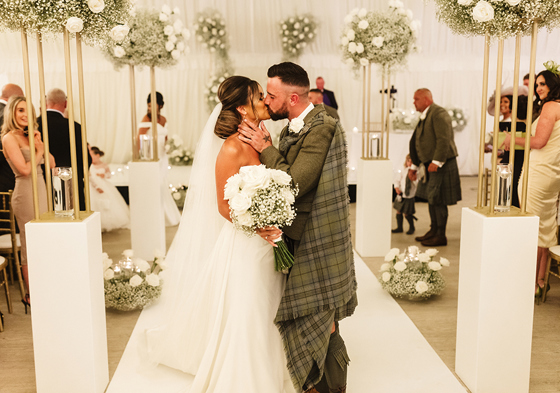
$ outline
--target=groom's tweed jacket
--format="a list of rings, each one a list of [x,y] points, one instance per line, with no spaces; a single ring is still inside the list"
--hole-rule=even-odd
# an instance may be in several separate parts
[[[287,280],[286,287],[275,321],[282,335],[288,361],[288,367],[295,386],[302,390],[314,362],[321,371],[308,382],[317,383],[321,378],[333,320],[339,320],[352,314],[357,304],[355,274],[350,233],[347,182],[347,148],[344,132],[339,122],[327,115],[323,106],[317,106],[304,119],[305,126],[298,135],[289,134],[286,127],[281,133],[280,150],[270,147],[261,152],[261,162],[268,167],[283,170],[290,174],[301,191],[295,202],[297,216],[292,226],[283,228],[285,235],[299,242],[295,255],[295,261]],[[334,356],[340,357],[339,362],[349,362],[345,352]]]

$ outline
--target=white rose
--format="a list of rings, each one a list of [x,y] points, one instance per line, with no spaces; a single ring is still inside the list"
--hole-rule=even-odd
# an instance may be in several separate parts
[[[297,29],[299,29],[301,25],[299,24],[301,23],[297,22],[294,24],[294,28]]]
[[[361,8],[358,13],[358,17],[363,18],[367,15],[367,9],[363,8]]]
[[[167,5],[163,5],[162,8],[162,12],[168,15],[172,14],[171,13],[171,8]]]
[[[173,14],[179,15],[180,13],[180,9],[177,7],[176,6],[173,10]]]
[[[138,275],[134,275],[130,280],[129,282],[132,287],[136,287],[140,285],[143,281],[143,279]]]
[[[105,280],[109,280],[114,278],[114,271],[111,269],[106,269],[104,273],[104,278]]]
[[[183,42],[179,42],[178,44],[177,42],[177,50],[180,50],[178,51],[183,52],[185,50],[185,46]]]
[[[456,116],[457,119],[461,119],[463,117],[461,113],[457,113]]]
[[[183,27],[183,24],[181,20],[179,19],[178,19],[174,22],[173,26],[177,34],[178,34],[182,31]]]
[[[384,37],[379,36],[372,38],[372,44],[378,48],[382,47],[384,42]]]
[[[345,46],[348,45],[349,41],[347,37],[345,36],[341,38],[341,44]]]
[[[348,51],[351,53],[356,53],[357,49],[357,46],[355,42],[350,42],[348,45]]]
[[[300,39],[304,39],[305,35],[302,33],[300,33],[298,37]]]
[[[422,281],[418,281],[415,287],[416,291],[421,294],[422,293],[426,292],[428,290],[428,286],[426,282]]]
[[[409,117],[405,117],[403,120],[404,123],[407,124],[411,124],[411,119]]]
[[[247,211],[247,210],[251,205],[252,201],[250,196],[245,193],[246,192],[240,191],[242,192],[237,193],[233,198],[229,199],[229,205],[232,210],[237,214],[242,214]]]
[[[357,15],[359,13],[360,9],[359,8],[355,8],[351,10],[350,14],[353,15]]]
[[[424,252],[428,255],[428,256],[433,257],[438,254],[439,251],[436,249],[429,249]]]
[[[273,180],[279,184],[284,185],[290,185],[292,179],[290,175],[285,172],[281,170],[271,170],[270,172],[272,180]]]
[[[303,21],[305,24],[309,23],[309,19],[307,17],[303,19]]]
[[[419,248],[416,246],[409,246],[408,248],[408,252],[415,255],[416,254],[419,252]]]
[[[103,260],[103,269],[104,271],[111,267],[113,263],[112,259],[106,258],[108,259]]]
[[[369,64],[369,60],[366,58],[360,58],[360,64],[363,66],[368,66]]]
[[[421,25],[421,22],[417,20],[415,20],[410,23],[410,27],[412,31],[412,32],[416,32],[420,29]]]
[[[384,259],[385,261],[386,262],[393,261],[398,254],[399,256],[399,249],[397,248],[392,248],[386,255]]]
[[[247,210],[246,212],[237,216],[238,221],[240,225],[251,227],[254,223],[253,219],[251,215]]]
[[[471,4],[472,4],[473,0],[458,0],[458,4],[460,5],[467,6]]]
[[[382,279],[384,282],[388,282],[390,280],[391,276],[392,275],[388,272],[384,272],[382,275]]]
[[[94,13],[98,13],[102,12],[105,7],[105,5],[104,0],[88,0],[88,6],[90,10]]]
[[[166,41],[165,47],[168,52],[170,52],[174,50],[175,48],[175,46],[173,42],[169,41],[167,43]]]
[[[220,30],[219,33],[220,36],[222,36],[226,33],[225,32],[224,30]]]
[[[390,263],[383,263],[380,268],[381,273],[382,272],[387,271],[390,269],[391,265]]]
[[[148,271],[151,268],[149,263],[146,261],[140,258],[135,258],[133,261],[133,262],[140,270],[140,271],[144,272]]]
[[[240,188],[241,182],[242,181],[241,176],[237,175],[234,175],[229,178],[226,183],[224,190],[224,200],[229,200],[239,193],[240,192]]]
[[[299,133],[302,129],[304,126],[304,122],[302,119],[298,118],[295,118],[290,121],[289,130],[290,132]]]
[[[174,33],[174,29],[172,25],[166,25],[164,28],[164,35],[169,36]]]
[[[110,259],[109,258],[109,257],[108,253],[104,252],[102,252],[101,257],[102,255],[102,260]]]
[[[180,58],[180,54],[181,55],[179,50],[173,50],[171,53],[172,57],[174,60],[178,60]]]
[[[346,64],[350,65],[354,64],[354,59],[350,58],[349,58],[347,59],[346,60]]]
[[[443,257],[440,257],[440,263],[441,265],[446,267],[450,266],[450,264],[449,260]]]
[[[398,0],[390,0],[389,3],[389,7],[397,9],[404,7],[404,5],[402,1]]]
[[[244,182],[243,188],[243,192],[250,196],[254,195],[258,189],[264,189],[268,187],[270,182],[271,176],[269,172],[263,164],[258,166],[248,166],[240,168],[240,173]]]
[[[128,258],[132,258],[133,256],[133,250],[131,249],[127,249],[123,251],[122,255]]]
[[[176,35],[170,35],[168,39],[169,42],[176,43],[178,39],[177,39]]]
[[[148,284],[149,285],[154,287],[159,286],[160,282],[160,278],[158,274],[150,273],[152,274],[147,275],[146,277],[146,281]]]
[[[356,52],[360,54],[364,52],[364,47],[362,43],[358,43],[356,48]]]
[[[109,34],[112,39],[116,42],[122,42],[130,31],[130,28],[126,25],[118,25],[114,27],[113,27],[110,32]]]
[[[354,16],[355,15],[349,14],[344,18],[344,22],[347,24],[350,24],[352,21],[354,17]]]
[[[425,253],[421,253],[419,254],[418,255],[418,260],[421,262],[426,263],[430,261],[431,259],[429,255]]]
[[[165,257],[165,252],[160,249],[154,249],[154,258],[159,260]],[[155,262],[158,263],[160,262]]]
[[[118,58],[120,58],[126,54],[125,49],[120,46],[116,46],[113,50],[114,56]]]
[[[492,20],[494,17],[494,10],[491,4],[483,0],[480,0],[476,5],[473,10],[473,19],[478,22],[486,22]]]
[[[350,41],[353,41],[355,38],[355,34],[354,30],[351,29],[347,31],[346,36]]]
[[[83,30],[83,22],[80,18],[74,17],[70,17],[67,21],[66,25],[66,29],[71,33],[77,33]]]
[[[309,33],[308,35],[309,39],[311,39],[315,36],[314,35],[313,33]]]
[[[363,30],[368,28],[369,26],[369,22],[366,20],[361,20],[358,25],[359,28]]]
[[[404,271],[407,267],[406,263],[400,261],[396,263],[395,262],[394,269],[400,272]]]
[[[438,262],[432,261],[433,262],[429,262],[428,265],[429,268],[434,271],[438,271],[442,269],[442,265]]]
[[[161,270],[163,271],[167,269],[169,267],[165,260],[166,259],[161,259],[163,260],[158,260],[157,263]]]
[[[407,10],[403,8],[398,8],[397,10],[398,14],[402,15],[406,15],[407,14]]]
[[[413,12],[409,9],[407,10],[406,11],[406,15],[409,20],[412,20],[413,18]]]
[[[287,203],[292,204],[295,202],[295,198],[293,194],[289,189],[285,188],[282,191],[282,196],[286,201]]]
[[[457,125],[457,121],[453,120],[452,122],[452,126],[453,128],[457,127],[458,123]]]
[[[517,6],[521,1],[522,0],[504,0],[511,6]]]

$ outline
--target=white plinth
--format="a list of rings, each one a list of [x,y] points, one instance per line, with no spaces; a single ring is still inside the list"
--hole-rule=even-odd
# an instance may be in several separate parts
[[[154,250],[160,250],[165,252],[166,248],[165,225],[165,216],[162,197],[161,175],[160,163],[156,162],[129,162],[129,198],[131,221],[131,242],[133,251],[135,256],[148,260],[154,260]]]
[[[391,161],[386,159],[374,160],[359,159],[358,164],[356,205],[356,251],[363,257],[375,257],[384,256],[391,249],[392,201],[392,193],[393,173]]]
[[[33,341],[37,391],[39,393],[66,392],[103,393],[109,380],[103,277],[101,231],[99,213],[95,213],[81,222],[29,222],[26,226],[28,265],[31,292]]]
[[[464,207],[462,214],[457,329],[456,364],[456,373],[473,393],[528,393],[529,385],[534,299],[534,289],[539,219],[535,216],[503,217],[489,217]]]

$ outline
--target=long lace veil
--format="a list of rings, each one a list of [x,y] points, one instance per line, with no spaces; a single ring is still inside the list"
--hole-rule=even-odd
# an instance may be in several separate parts
[[[215,161],[224,141],[214,134],[214,130],[222,105],[218,103],[207,121],[196,149],[184,208],[180,224],[166,258],[166,263],[170,267],[163,272],[163,291],[157,307],[161,310],[160,317],[155,326],[147,331],[149,358],[158,364],[176,352],[173,340],[175,334],[174,329],[181,325],[176,319],[181,317],[180,310],[184,309],[189,297],[189,293],[197,279],[203,264],[212,251],[220,231],[225,221],[218,211],[215,178]]]

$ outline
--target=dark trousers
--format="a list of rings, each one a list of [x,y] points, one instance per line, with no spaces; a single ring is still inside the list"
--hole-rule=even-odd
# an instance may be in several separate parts
[[[445,205],[433,205],[429,204],[429,211],[431,222],[431,231],[435,231],[437,236],[445,236],[448,217],[448,207]]]

